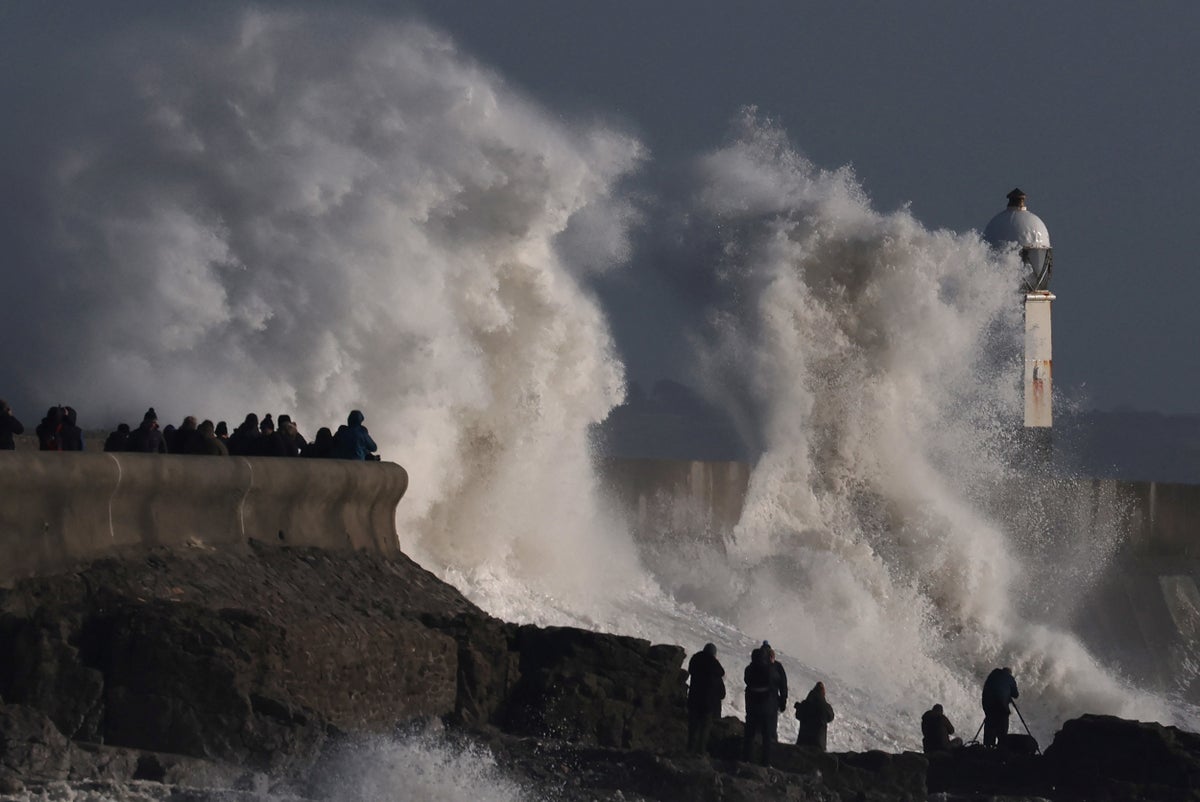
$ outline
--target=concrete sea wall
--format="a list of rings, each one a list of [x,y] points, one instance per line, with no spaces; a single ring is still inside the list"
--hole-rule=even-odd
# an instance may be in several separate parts
[[[0,580],[55,573],[92,559],[158,546],[224,547],[252,540],[271,544],[374,551],[391,556],[399,551],[395,525],[395,510],[409,483],[405,469],[392,463],[298,459],[156,455],[123,453],[0,452]]]

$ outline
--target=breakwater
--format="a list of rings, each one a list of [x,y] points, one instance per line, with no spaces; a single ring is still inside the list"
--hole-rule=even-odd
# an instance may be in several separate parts
[[[227,547],[252,541],[277,545],[318,547],[331,550],[369,550],[390,556],[398,552],[394,513],[409,484],[406,469],[391,463],[266,458],[181,456],[120,453],[15,452],[0,452],[0,484],[5,494],[0,509],[0,581],[56,573],[92,559],[161,546]]]

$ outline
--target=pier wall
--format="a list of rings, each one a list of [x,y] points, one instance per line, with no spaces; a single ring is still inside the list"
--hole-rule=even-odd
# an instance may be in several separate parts
[[[249,539],[271,544],[375,551],[382,554],[399,553],[394,512],[408,485],[407,471],[393,463],[298,459],[186,456],[121,453],[9,452],[0,452],[0,581],[59,572],[98,557],[126,554],[159,546],[225,547],[244,544]]]

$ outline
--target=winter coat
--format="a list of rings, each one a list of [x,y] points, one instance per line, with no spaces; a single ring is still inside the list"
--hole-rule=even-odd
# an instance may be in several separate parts
[[[981,698],[982,706],[985,713],[990,715],[995,714],[1007,716],[1010,703],[1020,695],[1015,680],[1011,674],[1000,668],[996,668],[988,676],[983,687]]]
[[[333,457],[342,459],[367,460],[377,448],[366,427],[362,425],[363,417],[361,412],[354,411],[349,417],[347,426],[340,428],[334,438]]]
[[[719,718],[721,712],[721,703],[726,694],[724,680],[725,672],[717,657],[701,650],[691,657],[688,665],[689,685],[687,701],[689,710],[698,713],[707,713]]]
[[[815,747],[822,751],[826,750],[827,732],[827,725],[834,720],[834,711],[819,687],[814,687],[803,701],[796,703],[795,714],[800,723],[797,741],[798,744]]]
[[[932,709],[924,713],[921,720],[921,727],[923,739],[923,749],[925,753],[950,750],[951,744],[950,737],[955,731],[952,724],[943,712]]]
[[[24,427],[17,418],[8,412],[4,412],[0,414],[0,450],[15,450],[15,444],[13,436],[24,433]]]

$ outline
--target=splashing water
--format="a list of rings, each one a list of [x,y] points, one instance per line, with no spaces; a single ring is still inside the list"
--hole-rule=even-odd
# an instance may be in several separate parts
[[[988,512],[1000,489],[1015,487],[1006,422],[1017,408],[1015,263],[988,251],[976,235],[927,230],[907,212],[874,212],[851,171],[820,172],[793,150],[782,133],[748,112],[728,145],[700,159],[683,237],[703,252],[695,267],[724,290],[710,304],[696,367],[734,410],[762,449],[740,524],[723,543],[699,533],[678,543],[636,543],[597,490],[587,430],[623,398],[623,374],[603,312],[586,288],[588,275],[628,260],[639,213],[623,183],[648,156],[636,141],[610,129],[563,124],[461,54],[447,38],[421,25],[356,16],[247,12],[216,26],[158,35],[152,48],[128,48],[122,40],[96,44],[94,77],[83,84],[120,122],[96,125],[86,111],[65,113],[12,176],[35,210],[21,258],[45,269],[17,275],[1,330],[8,341],[34,341],[32,352],[0,354],[0,367],[26,398],[87,399],[84,417],[126,419],[153,403],[164,418],[237,416],[250,409],[289,411],[310,432],[361,406],[385,456],[407,466],[413,481],[398,518],[403,547],[500,617],[544,623],[572,623],[694,646],[718,642],[737,711],[739,656],[769,637],[792,673],[794,693],[823,678],[839,714],[830,748],[913,746],[919,712],[939,700],[951,711],[977,711],[977,682],[992,665],[1011,665],[1038,710],[1030,718],[1042,741],[1065,716],[1090,711],[1172,720],[1162,701],[1121,686],[1046,610],[1033,548],[1015,538]],[[37,301],[48,292],[78,300],[67,325],[50,325]]]

